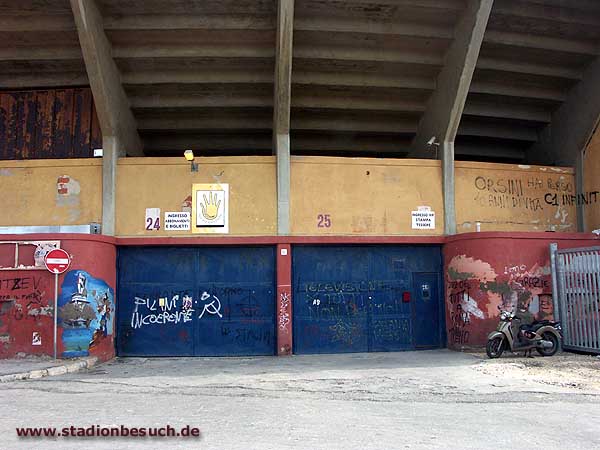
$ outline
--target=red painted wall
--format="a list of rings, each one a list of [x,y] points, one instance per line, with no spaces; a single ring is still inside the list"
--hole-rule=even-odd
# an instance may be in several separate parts
[[[488,333],[497,327],[499,313],[498,306],[510,310],[519,305],[526,307],[539,319],[547,318],[551,319],[553,315],[549,244],[555,242],[561,248],[568,248],[600,245],[600,240],[593,235],[558,233],[470,233],[448,237],[443,249],[445,277],[446,323],[448,347],[458,349],[486,345]]]
[[[89,331],[93,336],[93,344],[87,350],[90,356],[95,356],[103,361],[114,357],[114,328],[116,273],[116,247],[113,239],[97,236],[75,235],[55,235],[33,235],[3,236],[0,242],[0,265],[5,267],[14,263],[13,244],[3,244],[7,241],[60,241],[60,246],[72,256],[72,264],[68,271],[58,277],[59,297],[68,289],[76,290],[78,286],[67,286],[68,279],[76,279],[79,273],[84,273],[90,291],[86,293],[88,301],[88,314],[96,313],[96,321],[89,322]],[[8,358],[27,355],[53,355],[53,345],[54,275],[45,270],[17,270],[0,270],[0,358]],[[59,312],[58,343],[58,356],[66,356],[65,333],[66,328]],[[25,266],[34,266],[33,247],[29,250],[20,251],[19,264]],[[95,333],[90,327],[99,327],[102,318],[105,325],[99,333]],[[108,286],[103,292],[93,287],[99,284]],[[20,249],[28,248],[20,245]],[[34,340],[34,332],[38,334]]]

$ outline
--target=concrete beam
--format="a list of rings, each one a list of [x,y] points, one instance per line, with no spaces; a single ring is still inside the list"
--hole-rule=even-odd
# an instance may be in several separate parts
[[[105,18],[104,23],[105,30],[225,30],[273,30],[274,21],[269,17],[242,15],[224,15],[220,14],[212,15],[189,15],[177,14],[173,15],[165,14],[158,15],[146,14],[137,14],[139,15],[117,16],[110,16]]]
[[[440,26],[429,26],[422,24],[406,22],[383,22],[367,21],[363,19],[339,18],[316,16],[298,17],[295,22],[295,31],[305,31],[353,33],[396,36],[401,36],[418,37],[449,40],[453,38],[453,29]]]
[[[115,218],[116,174],[118,157],[128,155],[143,155],[142,142],[138,135],[136,123],[130,108],[128,100],[121,84],[120,75],[111,53],[112,49],[104,31],[102,17],[94,0],[70,0],[72,10],[91,88],[103,138],[103,176],[102,197],[103,203],[102,232],[106,235],[115,235]]]
[[[278,206],[278,234],[287,236],[290,232],[290,140],[290,125],[292,62],[293,32],[294,24],[294,0],[279,0],[277,16],[277,31],[274,96],[273,101],[274,112],[273,119],[273,137],[274,151],[277,156],[277,184]]]
[[[551,77],[556,78],[563,78],[569,80],[580,80],[582,76],[581,70],[563,66],[555,65],[544,65],[532,63],[527,63],[520,61],[516,62],[512,61],[480,56],[477,63],[477,69],[494,70],[502,72],[526,74]]]
[[[559,38],[510,32],[496,31],[488,30],[485,35],[485,42],[490,43],[510,46],[531,48],[543,50],[554,51],[595,56],[598,55],[598,48],[596,44],[592,42],[563,38]]]
[[[118,149],[118,157],[125,154],[136,155],[143,154],[142,144],[137,132],[136,122],[130,109],[129,101],[121,84],[120,74],[112,56],[112,47],[104,32],[102,16],[94,0],[70,0],[71,5],[77,28],[80,43],[103,137],[117,137],[116,142],[124,146]]]
[[[470,0],[456,28],[454,40],[447,52],[444,66],[438,77],[436,90],[429,99],[426,111],[419,124],[418,131],[411,145],[412,149],[410,156],[427,156],[427,142],[435,135],[441,148],[445,223],[444,228],[446,234],[456,234],[456,224],[454,172],[454,142],[483,40],[485,31],[494,0]]]
[[[437,79],[437,88],[428,101],[426,110],[419,124],[419,128],[413,142],[411,156],[419,157],[429,155],[427,143],[432,136],[436,136],[439,142],[454,141],[467,97],[492,6],[494,0],[470,0],[468,6],[455,31],[455,38],[446,55],[444,66]]]
[[[85,72],[66,72],[62,73],[46,73],[42,75],[30,73],[0,73],[0,88],[7,89],[38,88],[51,88],[73,86],[83,86],[88,84],[88,79]]]
[[[539,142],[528,152],[528,161],[534,164],[554,164],[564,166],[574,166],[580,153],[585,147],[600,119],[600,73],[600,57],[597,57],[586,69],[583,74],[582,81],[577,84],[570,90],[565,102],[552,114],[552,121],[541,134]]]
[[[4,32],[45,32],[60,31],[75,30],[75,26],[72,14],[43,15],[38,14],[33,15],[6,15],[0,16],[0,29]]]

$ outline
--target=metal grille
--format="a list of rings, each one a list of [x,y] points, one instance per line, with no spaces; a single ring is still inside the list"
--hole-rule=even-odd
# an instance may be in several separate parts
[[[564,335],[563,348],[568,349],[600,353],[600,247],[596,247],[558,250],[555,244],[551,244],[551,249],[553,272],[553,284],[555,288],[554,304],[556,315],[562,323]]]

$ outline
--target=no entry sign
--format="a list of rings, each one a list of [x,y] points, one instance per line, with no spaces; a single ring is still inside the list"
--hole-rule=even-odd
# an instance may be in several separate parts
[[[70,264],[71,260],[69,254],[65,251],[61,249],[52,249],[45,257],[45,264],[47,269],[51,272],[57,274],[61,274],[65,272],[68,268]]]

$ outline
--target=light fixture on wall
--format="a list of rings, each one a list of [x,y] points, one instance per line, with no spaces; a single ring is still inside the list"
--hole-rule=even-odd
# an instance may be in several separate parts
[[[435,159],[439,158],[438,157],[438,151],[440,144],[436,136],[433,136],[428,140],[427,145],[430,149],[431,148],[433,147],[435,150]]]
[[[194,158],[195,158],[193,151],[194,150],[189,149],[184,151],[184,155],[185,159],[191,163],[191,172],[197,172],[198,170],[198,164],[194,162]]]

